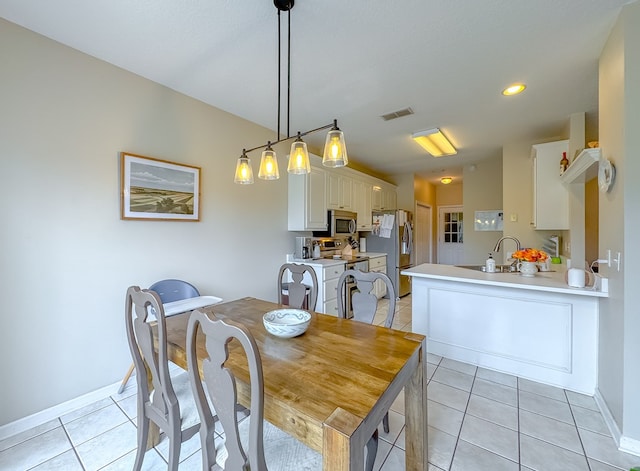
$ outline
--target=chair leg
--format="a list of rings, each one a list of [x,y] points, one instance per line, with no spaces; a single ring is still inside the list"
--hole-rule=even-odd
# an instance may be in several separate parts
[[[138,427],[137,434],[137,449],[136,456],[133,468],[133,471],[139,471],[141,470],[144,457],[147,450],[147,444],[149,432],[149,428],[150,422],[148,418],[138,418],[137,423]]]
[[[388,412],[384,415],[383,420],[383,428],[385,433],[389,433],[390,428],[389,427],[389,416]]]
[[[168,471],[178,471],[179,462],[181,445],[179,433],[178,436],[173,435],[175,437],[170,438],[168,463]]]
[[[365,471],[372,471],[373,469],[376,458],[378,446],[378,430],[376,429],[374,433],[367,443],[366,448],[367,451],[365,467]]]
[[[116,393],[121,394],[123,392],[126,385],[129,379],[133,372],[134,368],[134,363],[132,363],[129,369],[125,375],[121,384],[121,385]]]

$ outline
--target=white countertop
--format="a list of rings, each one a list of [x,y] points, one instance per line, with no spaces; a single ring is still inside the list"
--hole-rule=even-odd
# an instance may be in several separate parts
[[[313,266],[326,267],[338,265],[346,263],[345,260],[339,259],[328,259],[324,258],[316,259],[297,259],[293,258],[295,259],[291,259],[291,263],[298,263],[305,264]],[[358,252],[356,255],[364,257],[373,257],[386,256],[386,253],[366,252]]]
[[[422,264],[415,267],[401,271],[402,274],[419,278],[426,278],[495,286],[552,292],[575,295],[598,297],[608,297],[608,293],[588,287],[584,288],[570,288],[565,281],[565,266],[558,266],[559,271],[545,272],[539,272],[533,277],[525,277],[517,273],[488,273],[471,269],[449,265],[435,264]]]

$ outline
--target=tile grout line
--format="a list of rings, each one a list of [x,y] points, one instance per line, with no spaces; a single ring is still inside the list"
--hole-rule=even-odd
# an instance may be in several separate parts
[[[61,425],[66,437],[70,444],[74,454],[80,466],[83,471],[86,471],[86,468],[79,455],[76,449],[76,447],[67,431],[66,427],[64,423],[62,423],[61,417],[58,417],[58,421],[59,421]]]

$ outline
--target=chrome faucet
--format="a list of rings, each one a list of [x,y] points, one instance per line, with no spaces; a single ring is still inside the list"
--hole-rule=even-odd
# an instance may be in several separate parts
[[[499,251],[502,243],[505,239],[510,239],[514,241],[516,245],[516,251],[517,251],[521,250],[521,246],[520,241],[516,238],[512,236],[502,236],[497,242],[493,250],[494,253]]]

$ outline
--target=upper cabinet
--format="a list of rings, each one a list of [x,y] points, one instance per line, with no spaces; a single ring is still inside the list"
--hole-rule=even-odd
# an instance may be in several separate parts
[[[328,210],[334,209],[351,211],[357,213],[357,231],[363,231],[371,230],[372,222],[372,210],[396,209],[397,200],[395,186],[376,178],[349,168],[329,169],[322,167],[320,158],[316,156],[311,156],[312,161],[311,173],[306,175],[288,175],[288,231],[326,231],[328,222]]]
[[[372,208],[374,211],[381,210],[393,210],[397,209],[397,196],[395,188],[385,185],[374,185],[372,193]]]
[[[288,174],[288,231],[302,231],[327,230],[328,226],[326,202],[327,173],[323,168],[311,167],[311,173],[302,175]]]
[[[329,172],[327,179],[327,209],[346,210],[351,211],[355,210],[353,203],[353,180],[350,176],[335,172]]]
[[[360,231],[372,230],[372,193],[373,185],[367,181],[354,180],[353,185],[353,189],[354,209],[357,214],[357,230]]]
[[[533,145],[531,156],[532,160],[533,190],[532,200],[533,204],[531,225],[538,230],[569,230],[569,193],[562,182],[561,173],[561,161],[564,153],[568,153],[568,140]]]

